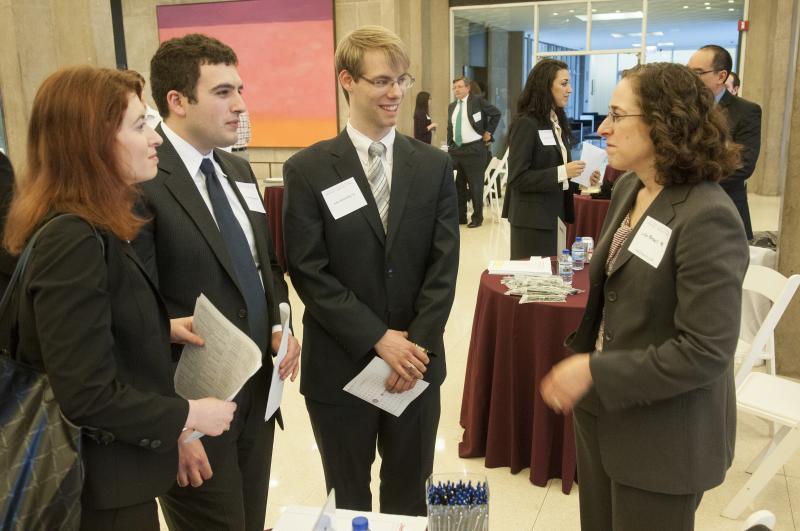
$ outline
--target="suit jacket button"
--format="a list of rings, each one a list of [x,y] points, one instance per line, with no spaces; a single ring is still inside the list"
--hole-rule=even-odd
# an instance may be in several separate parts
[[[152,440],[150,443],[150,448],[152,449],[156,449],[160,447],[162,443],[161,442],[160,440]]]
[[[146,438],[144,438],[139,441],[139,445],[142,447],[146,448],[150,446],[150,440]]]
[[[246,309],[240,309],[238,313],[238,316],[241,318],[246,318],[248,314]]]
[[[610,291],[607,296],[609,302],[614,302],[617,300],[617,296],[616,292],[612,291]]]
[[[610,331],[606,330],[604,336],[604,340],[609,342],[613,340],[613,335]]]
[[[386,273],[386,275],[388,278],[392,278],[394,273],[394,269],[393,268],[389,268]]]

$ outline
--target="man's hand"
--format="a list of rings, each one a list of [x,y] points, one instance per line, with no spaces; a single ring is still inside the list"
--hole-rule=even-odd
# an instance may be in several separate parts
[[[301,345],[289,330],[289,335],[287,343],[287,352],[285,357],[279,366],[279,375],[281,380],[285,380],[289,375],[291,381],[294,382],[299,370],[299,360],[301,349]],[[271,343],[271,347],[274,353],[278,351],[283,332],[281,331],[272,332]]]
[[[178,318],[170,320],[170,338],[172,343],[183,344],[191,344],[199,346],[204,346],[204,340],[193,332],[193,316],[187,316],[189,317]]]
[[[559,363],[543,378],[540,388],[540,392],[545,402],[555,411],[559,413],[566,413],[572,410],[576,402],[586,394],[593,382],[590,370],[590,357],[588,353],[572,355]]]
[[[484,143],[488,143],[490,142],[492,138],[492,134],[490,132],[486,131],[483,134],[483,141]]]
[[[385,383],[385,389],[391,393],[401,393],[409,390],[413,388],[418,380],[417,379],[407,380],[402,377],[396,372],[393,370]]]
[[[179,462],[177,477],[177,482],[180,487],[185,487],[190,484],[194,487],[198,487],[202,485],[204,481],[210,479],[213,475],[210,464],[201,441],[199,439],[186,443],[183,441],[192,434],[192,430],[184,430],[178,440]]]
[[[423,377],[427,369],[426,365],[430,362],[426,352],[420,347],[408,340],[408,332],[388,329],[384,335],[375,346],[375,350],[382,359],[388,363],[395,373],[404,380],[412,382]],[[387,389],[390,389],[389,384],[390,378],[387,382]]]

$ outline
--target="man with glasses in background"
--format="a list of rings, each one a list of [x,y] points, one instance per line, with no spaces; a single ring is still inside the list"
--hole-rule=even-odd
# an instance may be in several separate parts
[[[696,73],[713,94],[716,101],[726,113],[733,140],[742,146],[741,159],[741,167],[728,177],[719,183],[732,199],[743,221],[748,240],[753,239],[753,235],[747,198],[746,180],[752,175],[759,156],[761,131],[761,117],[762,111],[759,105],[732,94],[726,88],[725,83],[732,70],[732,59],[728,50],[716,45],[707,45],[702,47],[692,55],[687,66]]]
[[[292,282],[305,306],[301,387],[322,461],[327,489],[335,488],[337,508],[372,511],[370,484],[376,444],[381,456],[380,512],[410,515],[426,515],[425,482],[432,470],[440,407],[440,386],[445,376],[444,328],[453,302],[458,264],[459,240],[456,197],[451,163],[444,152],[395,131],[400,104],[413,83],[406,46],[395,34],[379,26],[366,26],[349,33],[337,46],[335,61],[339,82],[350,109],[346,128],[336,137],[298,152],[284,164],[285,186],[283,224],[288,269]],[[403,393],[427,381],[428,387],[397,417],[342,389],[376,357],[388,376],[383,385],[389,393]]]
[[[483,220],[483,203],[484,173],[489,161],[486,144],[490,142],[500,120],[501,112],[483,98],[470,94],[471,81],[461,75],[453,81],[453,92],[457,100],[449,104],[447,136],[448,150],[457,173],[456,182],[458,193],[458,211],[460,224],[467,224],[467,202],[471,199],[473,207],[472,218],[468,225],[469,228],[479,227]]]

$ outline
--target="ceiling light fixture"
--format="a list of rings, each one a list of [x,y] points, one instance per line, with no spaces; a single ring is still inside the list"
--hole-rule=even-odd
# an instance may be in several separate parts
[[[674,46],[674,42],[658,42],[657,45],[659,47],[669,47]]]
[[[594,15],[592,16],[592,20],[597,21],[622,20],[637,19],[642,19],[643,15],[642,11],[635,11],[629,12],[606,13]],[[574,16],[585,23],[587,19],[586,15],[575,15]]]
[[[623,34],[617,33],[611,33],[611,36],[614,38],[622,38],[623,36]]]

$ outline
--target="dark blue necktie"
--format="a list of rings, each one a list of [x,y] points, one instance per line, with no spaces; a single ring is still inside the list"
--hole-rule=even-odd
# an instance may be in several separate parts
[[[247,315],[250,332],[250,336],[264,353],[268,344],[267,315],[267,308],[265,292],[251,253],[250,247],[243,230],[234,214],[225,192],[222,187],[211,160],[204,157],[199,168],[206,179],[206,185],[216,221],[230,257],[247,306]]]

